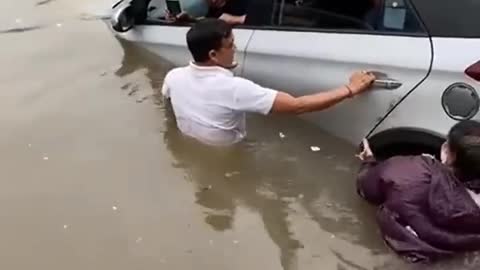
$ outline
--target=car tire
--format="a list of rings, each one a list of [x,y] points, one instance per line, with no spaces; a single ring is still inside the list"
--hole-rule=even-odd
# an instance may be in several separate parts
[[[375,154],[375,155],[380,161],[396,155],[412,155],[429,154],[439,158],[441,145],[444,143],[445,139],[444,137],[436,133],[423,130],[408,128],[396,128],[380,132],[368,138],[372,150]]]

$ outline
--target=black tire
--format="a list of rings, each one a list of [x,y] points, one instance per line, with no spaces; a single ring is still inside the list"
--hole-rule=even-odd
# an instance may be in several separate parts
[[[378,159],[383,160],[389,158],[393,156],[404,155],[402,156],[414,155],[429,154],[434,156],[440,159],[440,147],[434,147],[420,144],[404,143],[398,143],[396,144],[388,145],[381,147],[373,147],[372,145],[372,150],[375,154]]]
[[[411,155],[430,154],[438,158],[440,157],[440,149],[445,140],[443,136],[426,131],[411,129],[398,128],[381,132],[369,138],[370,145],[377,158],[382,160],[397,155]]]

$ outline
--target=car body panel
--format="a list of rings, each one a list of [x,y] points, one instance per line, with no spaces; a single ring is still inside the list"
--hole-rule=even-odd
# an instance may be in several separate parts
[[[180,66],[187,65],[192,59],[187,47],[186,40],[186,35],[190,27],[182,26],[158,25],[138,25],[134,28],[127,32],[123,33],[114,32],[117,37],[133,42],[159,56],[176,66]],[[237,47],[236,60],[239,64],[239,67],[243,66],[247,45],[253,33],[253,30],[245,29],[234,29],[235,41]],[[241,74],[241,67],[234,70],[237,75]]]
[[[373,131],[371,135],[390,129],[400,127],[422,129],[426,131],[438,133],[440,135],[445,136],[449,130],[457,121],[449,117],[442,106],[441,98],[445,90],[454,83],[461,82],[466,83],[474,87],[479,95],[480,93],[480,83],[467,76],[464,72],[469,66],[480,60],[480,39],[444,38],[432,38],[432,41],[435,55],[431,72],[427,80],[423,83],[392,111],[390,115]],[[480,116],[478,113],[473,119],[480,120]]]
[[[308,114],[301,117],[313,122],[330,133],[354,143],[364,138],[375,125],[390,109],[427,76],[431,63],[431,44],[428,37],[417,37],[359,34],[256,30],[248,47],[243,76],[253,80],[265,86],[288,92],[295,96],[308,95],[342,86],[347,83],[351,73],[357,70],[367,69],[384,73],[388,78],[396,80],[403,84],[400,88],[392,90],[376,87],[373,91],[344,102],[324,111]]]

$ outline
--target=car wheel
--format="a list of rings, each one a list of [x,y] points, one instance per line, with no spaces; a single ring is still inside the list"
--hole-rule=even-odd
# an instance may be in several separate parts
[[[433,132],[422,130],[407,128],[395,128],[397,129],[392,129],[381,132],[374,135],[369,138],[369,142],[373,151],[378,159],[383,160],[396,155],[412,155],[429,154],[439,158],[441,145],[444,143],[445,139],[444,137]]]

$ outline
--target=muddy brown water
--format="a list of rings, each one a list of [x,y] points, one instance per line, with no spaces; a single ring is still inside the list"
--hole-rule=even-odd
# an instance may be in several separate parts
[[[181,136],[176,128],[172,113],[159,94],[163,76],[172,66],[135,45],[114,39],[105,23],[97,18],[107,11],[111,1],[76,0],[22,1],[2,1],[0,24],[0,83],[0,131],[0,269],[23,269],[285,269],[427,269],[423,266],[407,265],[393,255],[381,242],[374,220],[374,210],[355,195],[353,178],[358,165],[354,157],[354,147],[294,117],[248,117],[249,134],[247,142],[233,148],[214,150],[197,144]],[[479,266],[475,254],[428,267],[428,269],[473,269]],[[318,146],[321,150],[313,153],[310,146]]]

